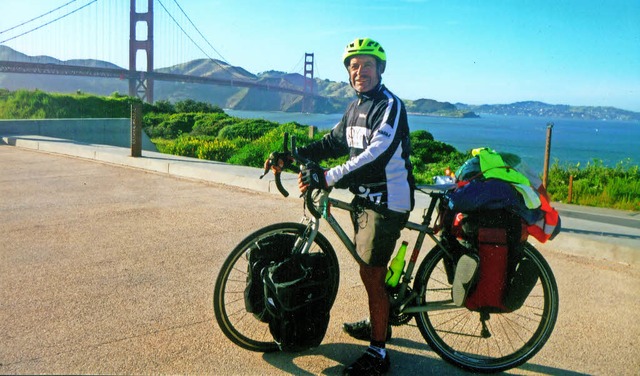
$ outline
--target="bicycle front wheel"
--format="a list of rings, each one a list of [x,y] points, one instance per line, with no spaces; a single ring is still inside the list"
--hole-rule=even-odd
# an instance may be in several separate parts
[[[260,352],[267,352],[279,350],[270,332],[268,323],[261,321],[251,313],[246,311],[244,295],[247,282],[249,262],[248,253],[272,236],[283,236],[292,237],[290,245],[300,240],[299,244],[306,243],[307,226],[299,223],[278,223],[261,229],[251,234],[235,247],[224,262],[219,273],[215,284],[213,298],[213,306],[217,323],[224,334],[235,344],[248,350]],[[337,294],[339,279],[339,270],[338,261],[334,249],[326,238],[318,232],[309,252],[323,252],[329,259],[331,281],[330,294],[332,303]]]
[[[544,345],[552,333],[557,318],[559,301],[556,281],[548,264],[539,252],[530,243],[525,244],[524,253],[537,267],[538,281],[520,309],[507,313],[482,313],[471,311],[464,307],[455,306],[452,301],[451,288],[445,269],[445,253],[437,246],[426,256],[417,273],[415,291],[422,291],[418,304],[430,308],[425,312],[419,312],[415,317],[421,333],[432,349],[448,362],[467,370],[486,373],[503,371],[523,364],[537,353]]]

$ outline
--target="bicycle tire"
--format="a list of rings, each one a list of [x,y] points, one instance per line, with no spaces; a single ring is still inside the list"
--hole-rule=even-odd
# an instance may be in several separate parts
[[[250,313],[246,311],[244,303],[244,292],[247,282],[248,266],[247,253],[261,241],[271,236],[286,234],[297,237],[304,236],[307,226],[300,223],[278,223],[263,228],[249,235],[234,248],[224,262],[217,276],[213,294],[213,307],[217,323],[224,334],[235,344],[247,350],[259,352],[270,352],[278,350],[278,346],[271,335],[268,324],[259,320]],[[329,257],[329,263],[334,271],[330,274],[333,280],[330,288],[331,304],[336,298],[339,281],[339,267],[337,257],[333,248],[324,235],[318,233],[309,252],[322,252]]]
[[[510,313],[490,314],[490,320],[485,322],[492,336],[485,338],[481,333],[480,313],[471,311],[464,307],[455,306],[451,297],[451,286],[448,281],[444,265],[444,252],[437,246],[426,255],[418,270],[414,284],[415,291],[420,291],[417,304],[431,306],[429,311],[416,313],[416,321],[422,335],[433,350],[446,361],[463,369],[475,372],[488,373],[499,372],[519,366],[533,357],[544,345],[551,335],[557,319],[559,302],[557,285],[551,269],[539,251],[527,242],[524,247],[524,254],[535,262],[538,270],[538,282],[521,308]]]

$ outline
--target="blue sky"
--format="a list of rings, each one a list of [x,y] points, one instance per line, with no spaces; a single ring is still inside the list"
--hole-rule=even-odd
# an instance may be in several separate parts
[[[389,1],[225,0],[154,0],[155,20],[155,68],[209,56],[242,67],[253,73],[274,70],[302,73],[304,52],[315,53],[315,77],[337,81],[347,81],[347,75],[341,63],[341,55],[345,45],[356,37],[370,37],[383,44],[388,56],[387,72],[383,76],[384,83],[401,98],[412,99],[424,98],[473,104],[493,104],[532,100],[556,104],[611,106],[640,112],[640,0],[502,0],[401,0]],[[30,55],[49,55],[64,60],[72,58],[97,58],[111,61],[123,67],[128,67],[128,0],[99,0],[66,18],[4,44]],[[0,32],[43,14],[71,0],[1,0]],[[0,34],[0,42],[66,13],[59,11],[19,28]],[[198,44],[204,53],[186,38],[165,12],[163,5]],[[214,49],[207,44],[175,5],[181,7]],[[77,0],[62,10],[77,9],[93,0]],[[146,1],[138,0],[140,9],[146,9]]]

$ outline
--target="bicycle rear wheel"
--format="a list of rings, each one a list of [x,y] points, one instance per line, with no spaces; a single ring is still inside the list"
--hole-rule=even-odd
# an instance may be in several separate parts
[[[486,373],[503,371],[523,364],[537,353],[544,345],[552,333],[557,318],[559,301],[556,281],[548,264],[539,252],[527,242],[523,253],[535,263],[538,273],[538,282],[521,308],[509,313],[479,313],[454,305],[444,263],[445,253],[437,246],[425,257],[416,275],[415,290],[422,292],[418,304],[429,307],[429,311],[416,313],[416,320],[421,333],[432,349],[448,362],[467,370]]]
[[[290,236],[294,239],[302,238],[301,244],[305,243],[307,226],[299,223],[278,223],[261,229],[251,234],[235,247],[224,262],[216,280],[213,296],[213,306],[217,322],[221,330],[234,344],[251,351],[262,352],[277,351],[278,347],[270,332],[268,323],[259,320],[251,313],[246,311],[244,297],[248,274],[248,255],[251,250],[259,246],[264,240],[274,236]],[[339,270],[338,261],[334,249],[326,238],[322,234],[318,233],[309,252],[322,252],[329,257],[332,280],[330,288],[331,303],[336,298],[339,280]]]

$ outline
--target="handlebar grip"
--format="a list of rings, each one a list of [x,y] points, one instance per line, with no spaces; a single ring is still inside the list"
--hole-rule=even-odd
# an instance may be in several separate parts
[[[289,195],[288,191],[286,190],[282,184],[281,179],[281,173],[279,172],[274,174],[275,176],[275,180],[276,186],[278,190],[284,197],[288,197]]]

